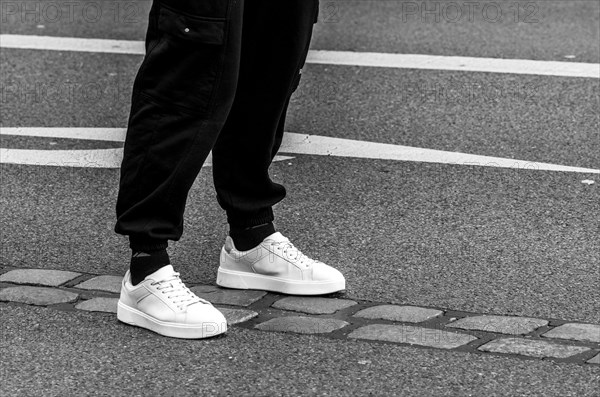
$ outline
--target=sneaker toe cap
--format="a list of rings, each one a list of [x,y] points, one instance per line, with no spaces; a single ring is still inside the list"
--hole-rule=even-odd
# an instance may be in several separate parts
[[[188,307],[186,319],[189,323],[201,324],[205,324],[212,323],[219,327],[226,325],[227,322],[224,316],[220,311],[210,304],[202,303],[197,303]]]
[[[314,281],[333,282],[343,283],[345,286],[345,279],[342,273],[338,270],[328,265],[321,263],[313,268],[313,277]]]

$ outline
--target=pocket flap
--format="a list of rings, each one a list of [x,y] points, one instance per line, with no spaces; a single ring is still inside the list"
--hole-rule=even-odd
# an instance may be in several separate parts
[[[158,22],[158,28],[162,31],[181,39],[190,40],[210,44],[222,44],[224,40],[225,19],[221,18],[208,18],[198,17],[182,14],[167,8],[161,6]]]

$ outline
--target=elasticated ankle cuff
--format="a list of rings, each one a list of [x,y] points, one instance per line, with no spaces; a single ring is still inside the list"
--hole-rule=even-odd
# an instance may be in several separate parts
[[[240,251],[244,251],[249,250],[257,246],[267,237],[275,232],[275,228],[272,222],[267,224],[249,228],[241,229],[232,227],[229,233],[234,242],[235,248]]]
[[[229,224],[232,228],[243,229],[262,225],[270,223],[274,221],[274,216],[272,208],[268,208],[258,212],[250,214],[241,212],[227,211],[227,220]]]
[[[168,241],[164,240],[159,240],[144,238],[138,238],[131,236],[129,237],[130,243],[130,247],[133,252],[144,252],[149,253],[155,251],[165,250],[168,246]]]

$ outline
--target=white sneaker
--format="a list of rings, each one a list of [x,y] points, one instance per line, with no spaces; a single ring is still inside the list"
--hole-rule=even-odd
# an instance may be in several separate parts
[[[124,323],[148,329],[165,336],[180,338],[193,339],[210,337],[226,332],[227,328],[227,323],[223,314],[206,301],[198,297],[186,287],[170,264],[147,276],[144,281],[132,286],[129,270],[123,280],[117,312],[117,318]]]
[[[345,289],[345,280],[343,275],[337,270],[321,262],[309,258],[303,254],[285,237],[277,232],[267,237],[257,248],[246,251],[238,251],[235,247],[232,238],[227,236],[225,244],[221,251],[220,262],[217,278],[217,284],[223,287],[241,289],[254,289],[271,291],[295,295],[318,295],[332,293]]]

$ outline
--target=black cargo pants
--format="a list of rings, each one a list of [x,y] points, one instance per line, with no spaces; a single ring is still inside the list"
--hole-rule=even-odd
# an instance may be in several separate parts
[[[153,0],[146,40],[146,54],[134,83],[130,116],[124,150],[117,206],[116,232],[129,236],[132,249],[143,251],[166,248],[168,240],[179,240],[183,231],[183,215],[188,193],[211,149],[213,153],[213,176],[219,204],[226,211],[229,224],[238,227],[250,227],[273,221],[272,206],[285,197],[284,187],[271,181],[268,168],[281,143],[288,102],[299,81],[300,70],[304,63],[318,9],[318,0]]]

